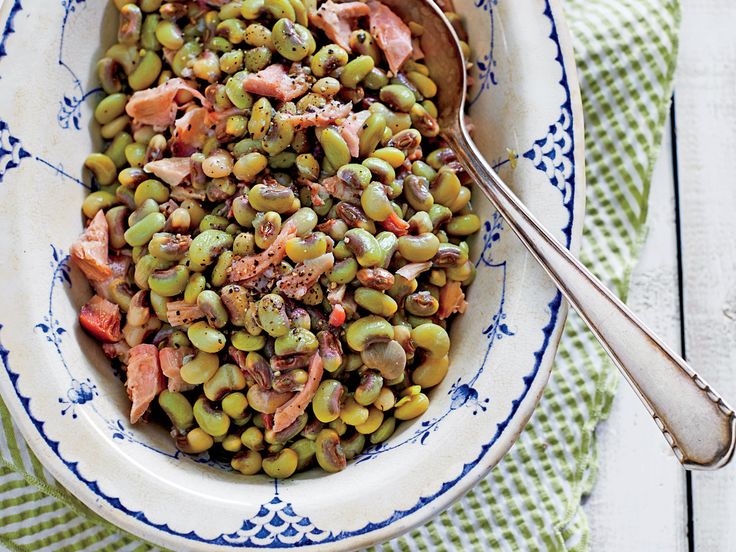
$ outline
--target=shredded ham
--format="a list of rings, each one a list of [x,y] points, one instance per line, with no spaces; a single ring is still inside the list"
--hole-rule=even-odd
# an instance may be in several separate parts
[[[308,373],[308,379],[303,389],[281,406],[277,408],[274,414],[274,418],[273,431],[278,433],[291,425],[305,410],[314,396],[321,380],[323,373],[323,362],[319,353],[315,353],[310,362]]]
[[[160,392],[166,388],[167,381],[160,369],[158,351],[155,345],[148,344],[140,344],[132,348],[129,353],[129,362],[127,368],[126,390],[132,402],[130,417],[131,423],[136,423],[146,411],[153,400]]]
[[[263,96],[274,97],[282,101],[289,101],[307,92],[309,88],[309,84],[304,75],[300,75],[290,76],[285,65],[281,64],[274,64],[254,74],[249,74],[244,81],[244,87],[246,91]]]
[[[191,162],[189,157],[172,157],[150,162],[144,166],[144,171],[153,174],[171,186],[177,186],[185,180],[190,175],[191,169]]]
[[[334,100],[321,107],[314,107],[301,114],[284,114],[284,118],[294,126],[295,130],[299,130],[311,127],[323,128],[338,120],[349,116],[353,107],[351,103],[342,104]]]
[[[292,271],[281,277],[277,283],[278,288],[287,296],[298,300],[302,299],[313,285],[317,282],[321,275],[332,268],[334,264],[334,257],[332,253],[327,253],[313,259],[309,259],[296,265]]]
[[[108,300],[112,300],[113,296],[113,289],[121,285],[127,286],[127,275],[131,262],[131,257],[127,255],[113,255],[108,258],[108,265],[111,270],[110,276],[103,280],[97,281],[91,281],[90,283],[95,291],[95,293]],[[129,294],[132,296],[132,292]]]
[[[389,8],[380,2],[373,0],[367,3],[370,10],[369,23],[371,34],[376,40],[379,46],[383,51],[392,73],[397,74],[403,64],[413,53],[411,31],[401,18]]]
[[[104,212],[100,209],[77,241],[69,248],[72,261],[78,266],[89,280],[93,282],[104,280],[111,276],[112,270],[108,263],[109,259],[108,254],[108,224]]]
[[[349,43],[350,36],[352,31],[352,23],[355,19],[369,15],[370,11],[367,5],[361,2],[352,2],[336,3],[331,0],[327,0],[316,12],[309,13],[309,22],[314,26],[324,31],[327,36],[334,42],[350,53],[351,49]]]
[[[186,326],[199,319],[205,316],[204,312],[196,305],[182,300],[180,301],[171,301],[166,304],[167,314],[167,320],[172,327]]]
[[[360,112],[350,114],[338,128],[341,135],[347,144],[352,157],[359,157],[359,139],[364,124],[371,115],[370,111],[365,110]]]
[[[108,358],[112,359],[116,358],[126,365],[129,361],[130,346],[124,341],[120,341],[115,343],[105,343],[101,345],[104,353]]]
[[[179,106],[176,101],[177,94],[183,89],[201,101],[204,106],[209,107],[209,102],[197,89],[181,78],[173,78],[152,89],[141,90],[134,93],[126,105],[126,111],[136,122],[157,127],[167,127],[174,123]]]
[[[391,232],[400,237],[407,234],[410,226],[408,222],[400,218],[395,212],[391,212],[388,218],[380,223],[386,230]]]
[[[468,305],[465,299],[464,291],[462,291],[460,282],[452,280],[446,283],[446,285],[441,288],[439,296],[439,306],[438,315],[440,319],[445,319],[455,313],[464,313]]]
[[[336,198],[346,202],[358,204],[360,202],[361,190],[349,186],[337,176],[334,176],[323,179],[320,185],[331,195]]]
[[[255,255],[240,258],[233,262],[228,271],[228,279],[231,283],[254,279],[262,274],[271,266],[279,264],[284,258],[286,254],[285,247],[287,241],[296,234],[296,226],[291,223],[286,223],[272,244],[265,250]]]
[[[181,117],[175,121],[173,137],[170,145],[173,156],[189,156],[198,151],[202,148],[208,136],[212,123],[209,112],[206,108],[199,107],[189,110]]]
[[[180,392],[190,390],[195,386],[188,384],[181,378],[180,371],[185,357],[194,354],[193,348],[183,347],[178,348],[170,347],[165,347],[158,351],[160,367],[163,374],[168,380],[168,390],[174,392]]]
[[[432,264],[429,260],[424,262],[416,263],[412,263],[405,265],[396,271],[396,274],[403,276],[406,280],[413,280],[420,274],[431,268]]]

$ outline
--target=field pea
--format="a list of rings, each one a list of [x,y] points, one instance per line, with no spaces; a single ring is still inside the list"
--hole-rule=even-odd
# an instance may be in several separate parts
[[[207,322],[199,321],[191,325],[187,331],[187,335],[192,344],[199,350],[208,353],[217,353],[225,347],[226,341],[224,334],[208,325]]]

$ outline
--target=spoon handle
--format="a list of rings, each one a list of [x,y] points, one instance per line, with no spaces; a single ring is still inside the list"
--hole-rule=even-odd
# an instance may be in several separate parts
[[[682,358],[673,352],[585,267],[543,227],[483,158],[461,125],[445,136],[463,164],[512,229],[549,275],[569,302],[582,317],[648,409],[681,463],[689,469],[716,469],[728,463],[733,455],[736,436],[736,417],[733,410]]]

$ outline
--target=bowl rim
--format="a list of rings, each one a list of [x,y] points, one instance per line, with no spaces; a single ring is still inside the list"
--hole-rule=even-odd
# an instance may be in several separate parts
[[[494,443],[494,453],[484,457],[467,473],[461,476],[451,488],[438,495],[432,503],[381,528],[326,545],[315,543],[311,547],[330,548],[360,548],[383,542],[407,532],[434,517],[458,500],[490,472],[506,454],[524,429],[536,407],[546,386],[567,316],[567,303],[557,292],[560,301],[553,329],[549,334],[534,377],[509,419],[508,424]],[[22,435],[36,456],[44,459],[43,465],[64,487],[96,513],[124,530],[145,540],[165,546],[180,544],[181,537],[168,535],[152,524],[143,524],[115,498],[119,507],[101,499],[93,481],[88,481],[59,454],[57,442],[54,455],[48,455],[49,447],[54,448],[42,430],[43,422],[36,420],[25,407],[30,400],[22,396],[14,386],[20,374],[16,372],[14,377],[8,365],[8,351],[0,344],[0,359],[5,366],[11,385],[6,386],[6,378],[0,378],[0,391]],[[579,250],[585,209],[584,123],[581,97],[570,35],[559,0],[545,0],[559,52],[564,74],[562,81],[567,90],[572,116],[572,132],[575,138],[573,150],[575,190],[571,215],[570,248],[575,254]],[[5,13],[16,2],[5,2],[1,11]],[[191,542],[192,549],[208,545],[205,543]]]

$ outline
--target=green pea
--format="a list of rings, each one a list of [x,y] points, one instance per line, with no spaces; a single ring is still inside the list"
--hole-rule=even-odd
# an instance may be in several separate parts
[[[159,212],[155,212],[147,215],[141,220],[137,222],[126,231],[124,235],[126,242],[132,246],[141,246],[146,244],[155,233],[159,232],[164,228],[166,220],[165,216]]]
[[[144,55],[137,67],[128,78],[128,82],[131,88],[136,91],[150,87],[157,80],[162,68],[162,62],[160,57],[155,51],[149,50]]]
[[[171,64],[171,67],[175,75],[179,77],[183,77],[186,71],[194,61],[202,52],[202,47],[200,43],[190,40],[183,45],[175,54]]]
[[[254,475],[261,471],[262,463],[262,458],[260,453],[252,450],[245,450],[235,454],[231,460],[231,467],[244,475]]]
[[[379,90],[383,87],[389,84],[389,80],[387,76],[385,71],[377,67],[374,67],[363,80],[363,83],[365,87],[371,90]]]
[[[224,436],[227,432],[230,426],[230,420],[229,416],[220,410],[216,409],[212,403],[204,397],[200,397],[195,403],[193,409],[193,414],[196,421],[200,428],[210,435],[214,437]]]
[[[368,31],[363,29],[359,29],[352,32],[349,41],[350,47],[359,54],[370,56],[376,64],[380,63],[382,59],[381,52],[376,42]]]
[[[266,345],[266,339],[264,335],[255,336],[243,331],[236,331],[229,337],[232,344],[236,349],[247,352],[256,351],[260,351]]]
[[[377,444],[382,442],[388,439],[394,433],[396,425],[396,419],[393,417],[386,417],[383,421],[377,430],[370,435],[369,439],[372,444]]]
[[[379,265],[383,259],[381,248],[375,237],[365,230],[361,228],[353,228],[345,233],[345,242],[350,250],[355,255],[356,259],[361,266],[370,267]]]
[[[350,151],[345,141],[340,134],[335,128],[329,127],[324,129],[319,138],[320,143],[325,153],[325,155],[333,167],[340,167],[349,163],[351,159]]]
[[[446,226],[447,233],[454,236],[467,236],[477,232],[480,228],[480,220],[478,216],[474,214],[467,214],[465,215],[455,216]]]
[[[376,221],[385,221],[393,212],[393,210],[387,196],[383,185],[377,182],[372,182],[366,187],[361,196],[361,204],[367,216]]]
[[[221,332],[211,327],[205,321],[199,321],[191,325],[187,331],[187,336],[194,346],[201,351],[209,353],[216,353],[223,349],[226,343],[226,338]]]
[[[276,294],[267,294],[258,301],[257,311],[258,315],[258,325],[272,337],[281,337],[288,333],[290,325],[289,319],[286,313],[285,304],[283,298]]]
[[[87,218],[93,218],[100,209],[107,209],[116,203],[116,197],[108,192],[102,191],[97,191],[89,194],[84,200],[82,206],[82,211]]]
[[[421,94],[426,98],[433,98],[437,93],[437,86],[432,79],[428,76],[416,71],[410,71],[406,74],[408,78]]]
[[[298,460],[296,471],[301,471],[307,468],[314,460],[316,453],[316,446],[314,441],[306,438],[302,438],[297,441],[290,444],[290,448],[297,454]]]
[[[164,389],[158,396],[158,402],[160,406],[169,418],[176,429],[181,432],[185,432],[193,425],[194,419],[192,406],[187,398],[182,394],[178,392],[172,392]]]
[[[244,54],[244,63],[247,70],[251,72],[258,72],[266,68],[271,64],[272,56],[271,50],[265,46],[259,46],[246,51]]]
[[[310,354],[315,352],[318,347],[318,342],[316,337],[309,330],[297,327],[292,329],[285,335],[276,338],[274,345],[275,354],[279,356],[297,354]]]
[[[214,262],[216,257],[225,250],[231,247],[234,238],[229,234],[220,230],[209,229],[203,231],[193,239],[189,249],[190,269],[197,272],[203,271],[208,266]]]
[[[102,186],[109,186],[115,181],[117,174],[117,169],[112,159],[106,155],[99,152],[88,155],[83,165],[92,172],[98,184]]]
[[[268,99],[264,97],[257,100],[253,106],[251,117],[248,124],[248,130],[254,139],[261,139],[264,137],[270,126],[273,111],[270,103]]]
[[[247,76],[247,72],[242,71],[236,73],[228,79],[225,85],[225,92],[228,98],[237,108],[246,110],[251,108],[253,106],[254,102],[252,95],[246,91],[245,91],[243,82]],[[234,152],[237,156],[238,152],[234,151]]]
[[[389,317],[396,313],[398,306],[395,300],[389,296],[377,290],[365,287],[360,287],[355,290],[354,298],[357,304],[364,308],[373,314],[379,315],[385,317]]]
[[[295,62],[303,59],[313,52],[316,46],[314,39],[310,31],[305,27],[297,23],[293,23],[293,18],[282,18],[275,23],[272,29],[272,36],[273,46],[280,55],[289,60]]]
[[[187,285],[189,277],[189,271],[184,265],[178,265],[168,269],[155,271],[148,277],[148,284],[150,289],[163,297],[172,297],[183,293]]]
[[[379,96],[381,100],[395,109],[405,112],[409,112],[416,101],[416,98],[411,90],[405,86],[398,84],[390,84],[381,88]]]
[[[374,68],[375,64],[374,60],[369,56],[365,55],[360,55],[345,65],[341,74],[340,79],[342,85],[348,88],[355,88],[371,71]]]
[[[375,180],[385,185],[389,185],[395,180],[395,169],[387,162],[385,160],[374,157],[369,157],[362,162],[362,165],[370,170],[374,180]]]
[[[393,339],[394,334],[392,325],[383,318],[375,315],[370,315],[353,322],[348,326],[345,337],[348,344],[352,349],[359,352],[364,350],[370,343],[377,341]]]
[[[326,275],[329,281],[338,284],[349,284],[355,279],[358,269],[358,264],[355,258],[350,257],[346,259],[336,262],[333,267]]]
[[[97,122],[103,125],[108,123],[115,119],[124,113],[127,100],[127,96],[122,93],[115,93],[107,96],[102,100],[100,102],[95,109],[94,115]]]
[[[262,468],[267,475],[276,479],[288,478],[295,473],[299,462],[299,458],[296,452],[289,448],[284,448],[274,456],[270,456],[262,460]]]
[[[296,229],[296,235],[299,237],[304,237],[311,233],[317,225],[318,219],[317,215],[312,209],[304,207],[299,209],[285,221],[285,224],[293,225]]]
[[[285,117],[282,113],[277,113],[272,119],[271,126],[269,130],[262,139],[262,147],[269,155],[273,156],[285,150],[292,142],[294,135],[294,127]]]
[[[187,384],[196,385],[202,384],[209,380],[217,371],[219,367],[219,360],[216,354],[208,353],[200,350],[196,352],[196,356],[188,361],[184,362],[180,372],[181,377]]]
[[[401,236],[398,240],[398,248],[400,253],[407,261],[414,262],[422,262],[427,261],[433,258],[439,249],[439,240],[436,235],[427,232],[416,236],[409,236],[411,235]]]
[[[253,209],[263,212],[270,211],[274,211],[278,213],[283,213],[291,210],[294,200],[294,196],[293,192],[290,188],[276,184],[272,185],[258,184],[248,192],[248,200]]]
[[[242,50],[225,51],[220,57],[220,68],[224,73],[233,74],[241,70],[244,65],[244,55]]]
[[[239,367],[233,364],[224,364],[219,367],[217,371],[209,380],[204,383],[203,388],[206,397],[212,401],[219,401],[227,394],[234,391],[238,391],[246,387],[245,377]]]

